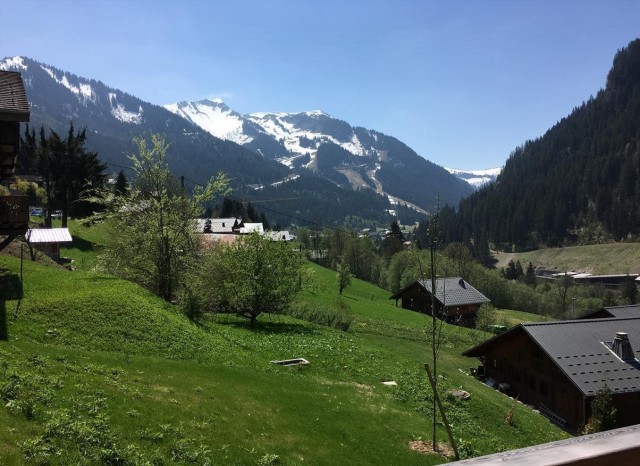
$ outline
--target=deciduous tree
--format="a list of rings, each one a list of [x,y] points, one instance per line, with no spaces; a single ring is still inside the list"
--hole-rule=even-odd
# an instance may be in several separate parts
[[[133,139],[138,152],[129,156],[137,178],[129,196],[111,196],[111,233],[108,240],[104,263],[110,271],[145,286],[166,300],[174,299],[178,287],[183,284],[194,266],[198,249],[195,220],[201,212],[202,203],[227,190],[228,180],[222,173],[209,181],[205,187],[196,187],[192,196],[188,196],[181,188],[179,181],[171,175],[165,161],[168,144],[162,134],[151,134],[150,141],[140,138]]]
[[[286,242],[272,241],[255,232],[249,235],[243,236],[231,245],[220,242],[209,249],[204,255],[201,269],[201,291],[208,310],[235,313],[250,320],[253,325],[261,313],[280,313],[290,304],[298,291],[301,265],[300,254]]]
[[[341,262],[337,264],[337,282],[339,289],[340,296],[346,288],[351,284],[351,274],[349,265],[345,263]]]

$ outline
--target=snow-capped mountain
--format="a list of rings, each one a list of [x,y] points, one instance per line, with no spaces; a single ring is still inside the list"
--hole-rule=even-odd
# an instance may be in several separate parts
[[[206,131],[219,138],[229,140],[241,144],[249,143],[252,138],[246,135],[243,129],[244,121],[243,117],[226,106],[223,101],[219,99],[213,100],[205,100],[198,102],[180,102],[175,104],[163,106],[168,110],[184,118],[193,122]]]
[[[487,184],[495,181],[502,170],[502,167],[483,170],[463,170],[445,167],[444,167],[447,171],[470,184],[474,189],[478,189]]]
[[[0,60],[0,69],[18,71],[22,74],[31,108],[30,126],[38,130],[41,126],[65,134],[71,121],[77,129],[87,128],[87,147],[97,152],[113,174],[131,162],[126,155],[137,151],[133,140],[137,137],[147,138],[152,133],[164,133],[169,143],[167,159],[170,168],[176,174],[202,183],[221,170],[233,180],[233,189],[247,198],[272,199],[268,207],[326,224],[340,224],[349,219],[386,224],[395,216],[404,223],[412,223],[432,208],[438,194],[443,204],[456,205],[461,197],[471,192],[470,187],[444,170],[421,157],[397,139],[372,130],[352,126],[321,111],[294,113],[259,113],[240,115],[220,101],[181,102],[168,109],[145,101],[93,79],[89,79],[25,57],[14,57]],[[286,225],[291,219],[274,213],[274,218]],[[29,166],[20,167],[27,173]]]
[[[41,125],[59,132],[67,132],[70,121],[78,128],[87,127],[87,144],[89,148],[98,152],[102,160],[113,165],[110,169],[117,172],[117,165],[129,165],[127,154],[136,150],[132,140],[136,137],[146,137],[153,132],[166,134],[170,143],[167,157],[170,167],[175,171],[192,179],[202,180],[220,170],[225,172],[239,183],[275,182],[288,175],[287,170],[281,166],[233,143],[212,136],[195,125],[160,106],[149,103],[120,90],[112,88],[97,80],[87,79],[25,57],[12,57],[0,61],[0,69],[21,72],[27,95],[32,107],[30,125],[38,130]]]
[[[293,170],[307,170],[320,175],[342,186],[358,189],[368,188],[386,196],[393,202],[403,203],[422,211],[430,209],[435,201],[438,192],[443,202],[455,205],[461,197],[472,192],[467,183],[462,182],[442,168],[427,161],[397,139],[378,132],[359,127],[354,127],[319,110],[295,113],[254,113],[242,115],[232,110],[221,99],[184,102],[164,106],[169,110],[189,120],[211,134],[240,144],[268,158],[274,159]]]

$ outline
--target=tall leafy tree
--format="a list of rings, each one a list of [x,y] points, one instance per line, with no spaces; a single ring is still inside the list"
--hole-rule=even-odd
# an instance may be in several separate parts
[[[111,209],[108,214],[111,219],[111,233],[108,240],[104,263],[110,271],[145,286],[166,300],[173,299],[195,266],[199,245],[197,240],[195,219],[200,215],[203,203],[211,199],[216,195],[227,191],[228,179],[222,174],[210,179],[206,186],[195,188],[192,196],[188,196],[181,187],[179,182],[170,172],[166,164],[167,143],[163,135],[152,134],[149,141],[142,138],[133,139],[138,152],[129,156],[136,176],[135,182],[129,196],[111,196]]]
[[[253,325],[261,313],[280,313],[289,305],[299,290],[301,263],[300,254],[292,248],[286,242],[272,241],[255,232],[239,239],[230,245],[223,243],[214,244],[205,254],[201,263],[199,278],[200,293],[207,308],[212,311],[235,313],[250,320]]]
[[[452,260],[456,267],[458,275],[466,280],[469,279],[471,269],[474,259],[468,248],[463,243],[453,242],[448,245],[444,250],[444,254]]]
[[[342,295],[343,291],[351,284],[351,279],[352,275],[351,274],[349,265],[345,263],[341,262],[337,264],[336,273],[337,282],[339,290],[339,294]]]

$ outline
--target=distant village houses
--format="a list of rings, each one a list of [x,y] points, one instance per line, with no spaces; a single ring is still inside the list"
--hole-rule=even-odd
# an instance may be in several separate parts
[[[262,223],[253,223],[249,222],[245,223],[241,218],[216,218],[196,219],[196,231],[199,235],[202,242],[206,244],[216,241],[220,241],[228,244],[232,244],[239,238],[244,235],[255,233],[275,241],[285,241],[289,242],[295,240],[295,235],[289,231],[265,231]]]
[[[640,274],[595,274],[572,271],[563,272],[556,270],[550,270],[541,268],[537,268],[535,272],[538,279],[545,280],[557,280],[566,277],[570,277],[575,284],[592,285],[599,285],[609,289],[619,289],[627,280],[631,280],[635,281],[636,285],[640,286]]]

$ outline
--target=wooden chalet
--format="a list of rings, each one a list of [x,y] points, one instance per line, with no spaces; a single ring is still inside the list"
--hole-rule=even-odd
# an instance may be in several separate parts
[[[402,308],[431,314],[432,304],[432,299],[435,298],[438,315],[451,322],[470,327],[474,325],[478,309],[484,303],[491,301],[467,282],[459,277],[450,277],[446,278],[437,278],[436,283],[436,291],[433,293],[431,280],[418,280],[389,298],[396,300],[396,307],[400,300]]]
[[[522,402],[533,406],[550,419],[570,430],[576,431],[589,420],[591,413],[591,403],[600,388],[607,386],[611,389],[613,402],[617,410],[617,427],[640,424],[640,363],[637,358],[640,348],[640,317],[630,318],[589,319],[538,323],[523,323],[464,352],[464,356],[479,358],[482,365],[477,371],[484,376],[485,383],[499,387]]]
[[[28,122],[30,117],[30,109],[20,72],[0,71],[0,183],[13,176],[19,151],[20,129],[20,122]],[[0,250],[4,249],[9,243],[19,236],[24,235],[28,228],[29,214],[28,197],[17,195],[0,196]]]

